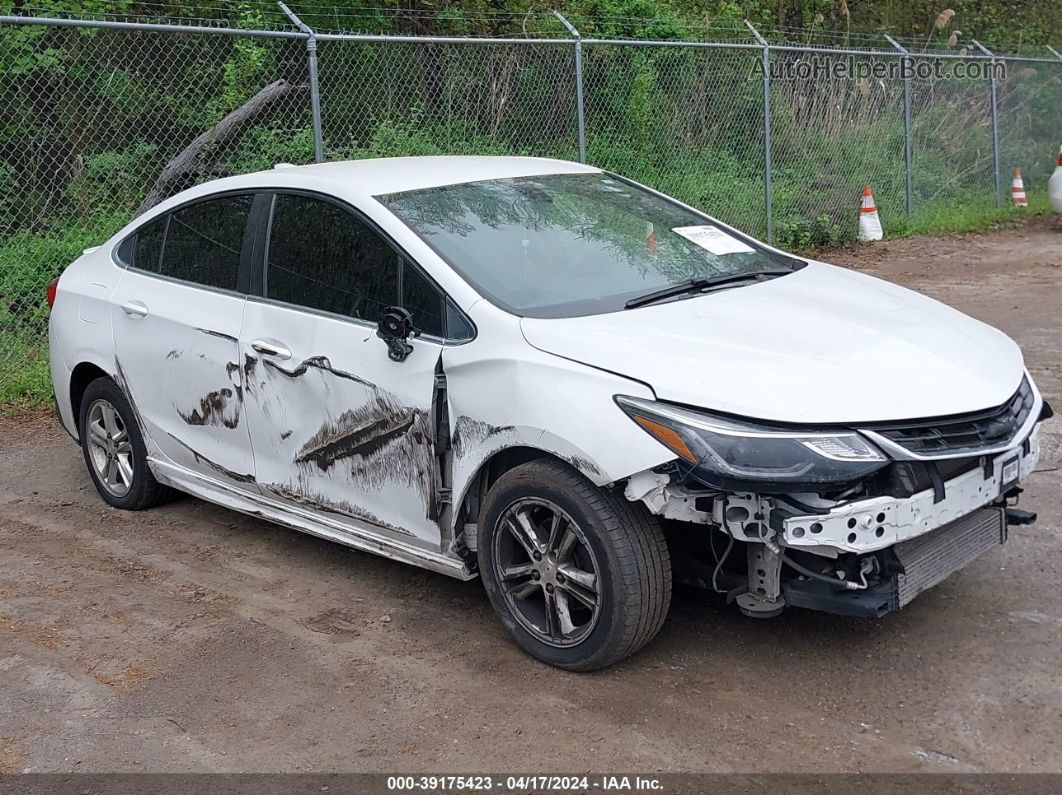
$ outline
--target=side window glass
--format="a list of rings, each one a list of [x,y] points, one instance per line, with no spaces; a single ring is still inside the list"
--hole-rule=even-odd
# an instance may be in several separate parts
[[[445,337],[442,297],[436,288],[414,267],[403,260],[402,267],[402,298],[400,304],[411,313],[414,326],[423,333],[439,337]]]
[[[149,272],[158,273],[160,258],[165,234],[168,215],[163,215],[139,229],[135,234],[123,243],[119,251],[119,256],[125,264]]]
[[[121,241],[118,246],[115,253],[118,260],[121,264],[128,266],[132,264],[134,251],[138,234],[134,232]]]
[[[347,211],[329,202],[298,195],[278,194],[275,200],[270,231],[266,277],[266,297],[280,301],[375,322],[383,309],[398,303],[398,255],[377,233]]]
[[[446,338],[452,341],[463,341],[472,339],[474,335],[474,330],[470,323],[451,301],[447,299],[445,308],[446,312]]]
[[[241,247],[252,200],[250,194],[221,197],[197,203],[171,213],[159,272],[163,275],[212,287],[231,290],[236,290]]]

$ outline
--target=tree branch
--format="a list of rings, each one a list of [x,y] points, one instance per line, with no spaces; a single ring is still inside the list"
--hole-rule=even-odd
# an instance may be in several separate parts
[[[279,80],[266,86],[240,106],[229,113],[215,126],[199,135],[179,154],[164,167],[135,214],[138,215],[187,186],[206,170],[205,158],[212,147],[220,147],[238,137],[248,126],[275,111],[280,104],[308,90],[308,85],[291,83],[285,80]]]

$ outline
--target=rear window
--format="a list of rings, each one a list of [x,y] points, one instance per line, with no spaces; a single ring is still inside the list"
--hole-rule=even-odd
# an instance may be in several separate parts
[[[157,274],[161,256],[162,246],[168,221],[168,215],[163,215],[140,228],[139,230],[125,238],[117,247],[116,256],[121,264]]]
[[[160,264],[162,248],[169,216],[162,216],[151,223],[136,233],[132,263],[135,267],[152,272],[158,272]]]
[[[120,243],[115,254],[122,264],[148,272],[219,289],[236,290],[243,241],[253,197],[247,194],[220,197],[199,202],[162,215],[146,224]]]
[[[161,259],[159,274],[219,289],[236,290],[242,244],[252,201],[251,195],[225,196],[202,202],[174,211],[170,216]]]

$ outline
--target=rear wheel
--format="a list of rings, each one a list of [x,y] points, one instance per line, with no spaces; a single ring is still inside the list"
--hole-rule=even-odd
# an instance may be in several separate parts
[[[141,510],[158,504],[169,497],[172,491],[156,481],[147,465],[146,447],[132,409],[118,386],[109,378],[98,378],[89,384],[83,395],[80,408],[79,427],[81,444],[88,471],[101,497],[112,506],[128,510]]]
[[[491,603],[518,643],[533,656],[558,667],[582,671],[603,668],[635,652],[655,636],[665,618],[671,595],[671,568],[666,546],[659,525],[644,509],[625,500],[622,496],[602,491],[575,470],[558,461],[543,459],[521,465],[504,474],[489,490],[480,517],[478,547],[480,570]]]

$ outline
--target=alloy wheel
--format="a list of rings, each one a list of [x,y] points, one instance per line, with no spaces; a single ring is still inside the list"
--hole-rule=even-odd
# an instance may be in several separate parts
[[[599,618],[601,603],[600,568],[593,551],[581,529],[573,519],[557,505],[545,499],[528,498],[515,501],[501,515],[494,534],[493,557],[494,572],[508,606],[519,623],[539,641],[557,647],[577,645],[591,633]]]
[[[99,398],[90,407],[86,419],[90,459],[99,481],[110,494],[120,498],[128,494],[133,482],[133,451],[130,436],[120,415],[109,401]]]

